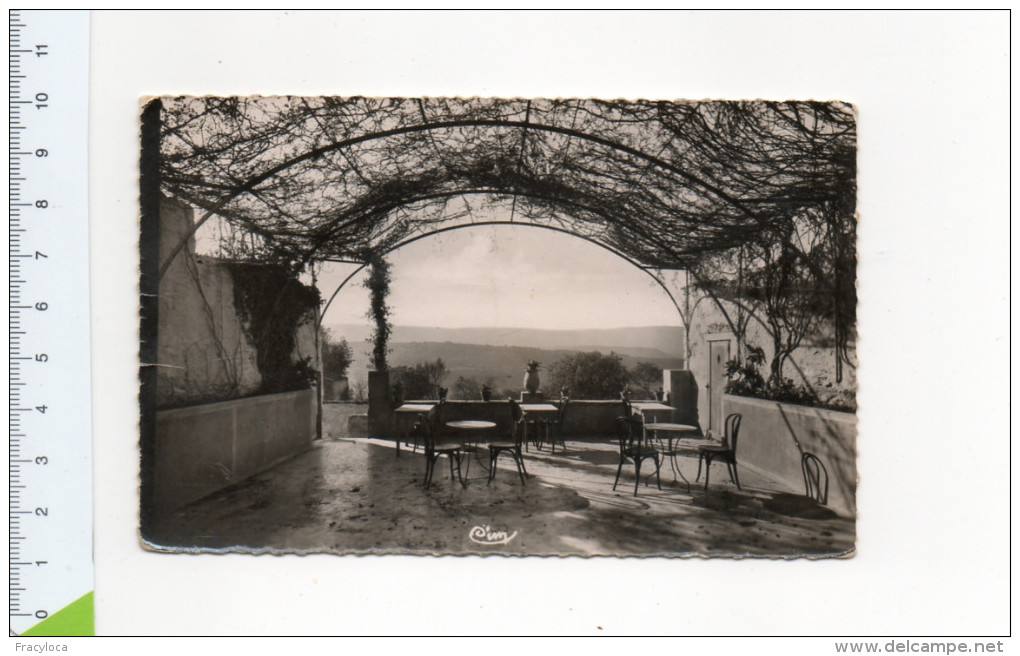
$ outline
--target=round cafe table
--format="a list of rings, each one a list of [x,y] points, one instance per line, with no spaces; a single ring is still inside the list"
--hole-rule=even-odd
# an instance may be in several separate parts
[[[645,431],[651,433],[656,436],[660,433],[665,433],[667,438],[667,450],[663,453],[669,457],[674,476],[674,483],[678,474],[690,491],[690,483],[683,474],[676,462],[676,455],[698,455],[696,447],[686,449],[679,445],[674,449],[674,439],[678,441],[684,438],[683,433],[699,432],[698,426],[665,422],[652,422],[643,425]],[[698,441],[712,442],[704,438],[696,437]]]
[[[473,431],[492,430],[498,425],[494,422],[482,420],[457,420],[445,422],[446,427],[469,433]],[[479,465],[488,472],[488,467],[484,464],[478,456],[477,449],[472,449],[475,453],[475,459],[479,461]],[[467,440],[465,440],[465,446],[467,446]],[[470,466],[470,458],[467,465]]]
[[[444,423],[448,427],[463,430],[478,430],[491,429],[497,427],[495,422],[479,420],[458,420]]]

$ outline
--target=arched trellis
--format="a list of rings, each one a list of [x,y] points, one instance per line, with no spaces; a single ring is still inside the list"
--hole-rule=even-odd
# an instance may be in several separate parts
[[[833,316],[842,335],[853,321],[853,220],[856,126],[852,108],[842,103],[788,102],[675,103],[659,101],[444,99],[216,99],[227,109],[204,128],[232,125],[236,132],[220,132],[207,159],[200,149],[208,134],[188,142],[200,150],[171,151],[175,162],[164,169],[164,190],[206,212],[159,266],[160,276],[202,225],[216,214],[280,245],[290,261],[301,264],[336,257],[364,261],[372,252],[388,252],[409,240],[434,234],[447,209],[443,200],[475,193],[512,201],[511,222],[522,200],[527,226],[579,228],[561,230],[623,255],[642,270],[685,270],[717,306],[734,333],[739,333],[725,304],[743,312],[749,307],[727,290],[721,300],[695,264],[705,256],[754,240],[782,239],[795,217],[814,212],[843,236],[832,252],[837,276],[830,285],[836,301]],[[348,172],[325,174],[346,194],[324,194],[321,202],[290,202],[295,189],[303,190],[310,179],[327,170]],[[187,115],[164,131],[171,139],[190,129]],[[659,276],[652,276],[669,294],[686,327],[690,322]],[[266,112],[275,103],[282,109],[277,130]],[[265,134],[271,137],[256,148],[233,149]],[[542,224],[535,216],[547,213],[555,225]],[[172,102],[203,104],[201,99],[167,99]],[[815,267],[811,275],[829,275],[826,268]],[[814,264],[800,252],[804,264]]]
[[[682,308],[673,292],[658,273],[665,269],[644,265],[611,246],[564,228],[536,223],[518,223],[510,221],[481,221],[438,228],[426,233],[414,236],[380,251],[379,255],[384,256],[412,243],[444,233],[458,230],[490,226],[511,226],[544,229],[580,239],[596,246],[621,259],[650,277],[668,297],[681,320],[686,334],[684,354],[686,359],[690,357],[690,324],[695,310],[701,299],[692,306]],[[317,330],[336,297],[352,279],[369,266],[369,262],[350,260],[342,262],[358,266],[338,284],[324,304],[317,317]],[[710,290],[706,289],[706,296],[717,308],[735,335],[742,332],[726,307],[726,303],[720,299]],[[769,331],[769,326],[756,315],[753,310],[735,301],[727,301],[754,317],[765,330]],[[698,281],[699,277],[695,272],[684,270],[686,274]]]
[[[474,228],[506,226],[534,228],[547,230],[580,239],[608,252],[646,274],[656,283],[669,299],[683,324],[685,335],[685,358],[689,357],[689,345],[690,317],[681,308],[674,295],[665,282],[657,273],[657,269],[643,265],[632,258],[613,247],[565,228],[534,223],[517,223],[507,220],[501,221],[482,221],[443,227],[409,238],[376,253],[382,257],[411,244],[429,238],[455,231]],[[315,325],[317,350],[321,349],[321,329],[322,323],[333,302],[350,281],[369,266],[369,262],[344,261],[344,263],[358,265],[335,288],[317,315]],[[320,366],[319,375],[319,390],[317,396],[317,430],[321,439],[322,435],[323,391],[322,370]],[[719,307],[725,314],[725,308]],[[319,357],[321,361],[321,351]]]
[[[596,246],[623,260],[652,278],[669,299],[681,320],[685,330],[685,359],[690,357],[690,323],[694,307],[683,309],[666,283],[656,272],[664,270],[664,267],[653,267],[642,263],[620,250],[608,244],[566,228],[534,222],[507,221],[479,221],[433,229],[403,240],[376,252],[383,256],[417,241],[440,234],[456,230],[477,227],[506,225],[531,227],[548,230],[580,239]],[[317,349],[320,343],[321,322],[333,301],[347,283],[368,266],[368,262],[348,260],[349,263],[356,263],[360,265],[340,283],[317,315],[315,324]],[[734,334],[740,333],[724,302],[707,288],[706,294],[720,312]],[[324,238],[308,252],[302,261],[302,265],[316,261],[319,249],[328,247],[328,241]],[[433,197],[478,194],[493,194],[492,190],[468,190],[435,193]],[[519,195],[551,201],[557,199],[545,199],[526,192]],[[607,216],[597,208],[584,208],[594,213]],[[408,204],[421,200],[423,196],[406,199]],[[698,275],[693,271],[685,270],[688,275],[698,280]],[[194,233],[193,229],[184,240],[184,244]],[[758,318],[759,323],[768,331],[768,326]],[[319,413],[321,422],[321,384],[320,380],[320,406]],[[286,293],[286,288],[281,291],[281,296]],[[745,309],[737,302],[738,307]],[[179,244],[177,252],[183,244]]]
[[[238,184],[213,203],[199,203],[206,211],[189,232],[176,244],[160,267],[158,275],[161,279],[173,260],[201,227],[234,199],[243,194],[252,192],[262,183],[290,168],[322,156],[329,152],[342,150],[369,141],[416,133],[446,130],[462,127],[514,128],[559,134],[592,142],[640,159],[669,172],[715,196],[737,209],[753,222],[758,222],[760,218],[723,190],[694,174],[655,156],[615,141],[569,128],[519,121],[487,120],[463,120],[426,123],[360,135],[332,144],[313,149],[271,167],[265,171]],[[501,192],[516,197],[522,192],[511,185]],[[619,222],[620,226],[628,226],[628,222]],[[201,182],[188,184],[201,186]]]
[[[577,234],[567,229],[554,226],[532,223],[517,223],[509,221],[482,221],[439,228],[407,239],[397,244],[380,251],[378,255],[383,256],[410,244],[437,235],[458,230],[491,226],[511,226],[543,229],[578,238],[605,250],[645,273],[655,281],[667,296],[687,328],[687,321],[675,297],[661,278],[654,273],[654,269],[643,265],[610,246],[588,237]],[[337,295],[350,280],[370,264],[363,262],[336,287],[319,314],[320,323]]]

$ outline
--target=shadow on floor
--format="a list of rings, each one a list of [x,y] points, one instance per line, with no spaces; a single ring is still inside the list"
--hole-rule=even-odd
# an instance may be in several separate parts
[[[170,551],[240,551],[282,553],[559,555],[823,557],[844,556],[854,551],[855,522],[801,497],[754,488],[739,491],[725,483],[715,483],[707,489],[674,484],[664,469],[662,489],[643,481],[635,498],[633,468],[625,469],[617,491],[611,490],[618,462],[614,445],[567,443],[567,451],[528,453],[525,460],[530,477],[522,485],[510,460],[500,464],[495,480],[489,485],[483,456],[471,463],[466,490],[450,478],[442,461],[430,489],[423,488],[424,456],[403,450],[398,458],[392,445],[364,438],[319,441],[310,451],[159,520],[147,546]]]

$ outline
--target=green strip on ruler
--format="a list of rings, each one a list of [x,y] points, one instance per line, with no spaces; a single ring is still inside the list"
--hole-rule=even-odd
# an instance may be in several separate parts
[[[75,636],[94,636],[94,620],[93,593],[89,592],[71,604],[57,612],[25,632],[23,636],[41,636],[52,637]]]
[[[12,636],[77,636],[94,634],[93,601],[91,427],[87,158],[89,16],[87,11],[43,11],[9,10],[10,105],[9,158],[9,326],[10,403],[9,408],[9,617]]]

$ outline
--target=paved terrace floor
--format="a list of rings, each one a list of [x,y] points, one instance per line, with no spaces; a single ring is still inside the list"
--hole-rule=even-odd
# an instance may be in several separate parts
[[[423,488],[424,455],[403,449],[396,458],[393,443],[365,438],[326,438],[305,453],[169,515],[156,528],[151,541],[156,548],[293,552],[627,556],[829,557],[853,555],[856,523],[799,495],[777,492],[774,484],[744,467],[740,471],[742,491],[730,482],[724,465],[714,464],[710,487],[676,485],[667,465],[662,468],[662,490],[643,480],[634,498],[634,466],[627,465],[616,492],[612,488],[619,456],[614,442],[567,440],[565,451],[531,451],[524,456],[530,477],[523,486],[509,458],[501,457],[496,479],[490,486],[480,460],[471,459],[466,490],[450,478],[445,458],[441,458],[431,489]],[[480,544],[471,538],[480,531],[511,538],[504,544]],[[697,470],[697,459],[683,458],[678,460],[685,475],[692,480]]]

